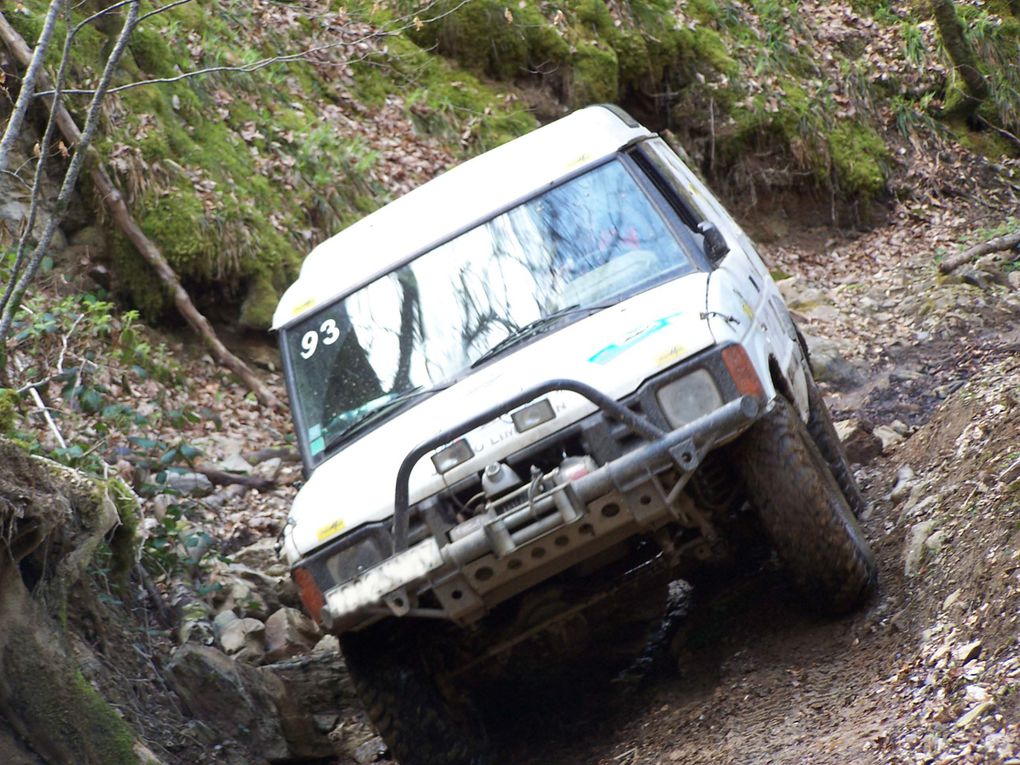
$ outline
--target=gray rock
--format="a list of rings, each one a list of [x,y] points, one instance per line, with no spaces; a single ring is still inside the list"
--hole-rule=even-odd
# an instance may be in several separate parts
[[[267,658],[273,662],[311,651],[319,641],[320,635],[318,628],[308,617],[294,608],[284,607],[272,614],[266,622],[265,646]]]
[[[381,738],[376,736],[357,747],[353,753],[353,757],[359,765],[363,765],[376,762],[383,758],[387,752],[387,747]]]
[[[214,633],[218,639],[226,627],[240,619],[232,610],[223,610],[218,613],[213,620],[213,627]]]
[[[325,734],[329,733],[335,728],[339,721],[339,716],[335,713],[325,713],[321,714],[315,714],[312,718],[317,730]]]
[[[168,666],[169,679],[175,691],[192,714],[222,736],[236,741],[265,759],[273,761],[287,758],[291,753],[283,733],[275,698],[284,693],[279,680],[259,673],[255,668],[234,662],[227,655],[215,648],[189,644],[177,649]]]
[[[271,566],[280,562],[279,556],[276,549],[276,541],[270,538],[263,538],[239,550],[231,556],[232,562],[264,572]]]
[[[890,494],[890,500],[896,504],[908,497],[914,484],[915,473],[907,464],[898,469],[896,478],[896,482]]]
[[[261,654],[264,650],[265,625],[261,621],[249,617],[247,618],[237,619],[226,626],[219,635],[219,641],[222,648],[228,655],[239,654],[243,649],[251,648],[246,655],[250,657],[257,654]]]
[[[995,702],[989,700],[976,705],[958,719],[955,723],[956,727],[963,728],[967,727],[988,712],[992,711],[996,706]]]
[[[869,464],[882,453],[882,441],[871,432],[867,424],[857,419],[847,419],[834,423],[837,434],[844,447],[847,457],[850,462],[864,465]]]
[[[275,457],[266,460],[258,464],[254,469],[256,475],[267,480],[275,481],[283,465],[282,459]]]
[[[904,441],[904,436],[899,433],[891,427],[887,426],[879,426],[874,429],[873,433],[880,441],[881,449],[883,453]]]
[[[181,472],[167,471],[166,476],[166,486],[181,494],[188,496],[205,496],[213,491],[213,485],[209,478],[203,474],[196,472]]]
[[[915,524],[910,529],[904,557],[904,572],[907,577],[912,577],[918,574],[925,553],[925,543],[935,527],[935,521],[928,520]]]
[[[947,611],[952,607],[958,603],[962,593],[960,589],[958,588],[945,598],[942,605],[942,610]]]
[[[218,468],[226,472],[248,475],[252,473],[253,467],[244,457],[239,454],[232,454],[218,463]]]
[[[340,647],[338,639],[335,635],[327,634],[320,639],[312,649],[312,654],[333,653],[339,653]]]
[[[957,648],[954,652],[954,657],[961,665],[975,659],[980,655],[982,647],[982,640],[974,640]]]
[[[898,434],[906,438],[912,431],[911,427],[900,420],[896,419],[889,424],[889,427]]]
[[[342,754],[361,730],[347,730],[347,726],[338,726],[336,721],[349,719],[360,706],[342,658],[338,654],[324,655],[302,657],[260,667],[258,671],[275,679],[279,693],[275,698],[284,734],[294,755],[310,758]],[[334,724],[323,730],[329,722]]]
[[[948,532],[944,529],[940,529],[929,536],[925,541],[925,549],[933,555],[937,555],[942,551]]]
[[[812,373],[816,381],[829,383],[842,388],[851,388],[860,385],[864,379],[862,374],[853,365],[840,355],[830,351],[812,353],[810,359]]]

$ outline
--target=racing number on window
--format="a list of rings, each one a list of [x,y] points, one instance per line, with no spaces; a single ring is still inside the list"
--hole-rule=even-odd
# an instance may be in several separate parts
[[[337,341],[340,337],[340,331],[334,319],[327,319],[321,325],[318,332],[314,330],[310,330],[303,335],[301,341],[302,351],[300,355],[304,359],[308,359],[312,357],[316,351],[318,346],[320,333],[322,336],[322,341],[324,345],[331,345]]]

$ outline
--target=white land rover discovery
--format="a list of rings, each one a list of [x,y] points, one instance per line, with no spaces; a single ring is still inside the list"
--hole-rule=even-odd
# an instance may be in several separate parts
[[[456,167],[315,247],[275,313],[306,481],[294,502],[285,534],[285,549],[307,610],[325,629],[339,635],[352,677],[371,717],[398,760],[408,765],[460,765],[485,761],[484,735],[457,682],[485,661],[551,633],[575,635],[611,602],[741,551],[734,524],[746,516],[762,532],[797,587],[814,607],[831,612],[848,611],[864,599],[876,581],[873,558],[854,518],[864,504],[810,373],[805,348],[763,261],[746,235],[666,143],[616,108],[599,106],[582,110]]]

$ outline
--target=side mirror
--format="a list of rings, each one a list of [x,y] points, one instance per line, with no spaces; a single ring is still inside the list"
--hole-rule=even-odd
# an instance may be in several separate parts
[[[704,245],[705,253],[713,264],[716,265],[728,254],[730,250],[729,246],[724,237],[715,225],[708,221],[702,221],[698,226],[698,231],[704,236]]]

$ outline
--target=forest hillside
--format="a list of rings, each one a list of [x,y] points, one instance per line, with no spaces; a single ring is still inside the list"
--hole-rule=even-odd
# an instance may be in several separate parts
[[[276,544],[302,475],[270,320],[308,250],[366,214],[470,157],[591,103],[616,103],[664,137],[710,185],[758,243],[810,347],[812,364],[870,507],[861,522],[879,561],[880,591],[861,612],[837,621],[807,618],[792,605],[781,572],[769,567],[712,600],[668,648],[667,670],[604,685],[531,678],[547,700],[498,719],[493,736],[504,763],[1020,762],[1020,355],[1020,5],[1014,0],[514,0],[170,0],[8,0],[0,5],[0,676],[0,761],[14,763],[356,763],[390,761],[358,702],[335,640],[307,619]],[[32,51],[49,38],[33,97],[21,99]],[[67,112],[49,126],[55,87]]]

